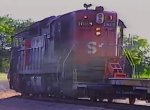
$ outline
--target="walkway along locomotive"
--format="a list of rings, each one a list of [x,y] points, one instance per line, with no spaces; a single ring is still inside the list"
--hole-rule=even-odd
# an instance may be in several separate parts
[[[12,37],[12,50],[10,68],[8,76],[10,85],[10,88],[15,90],[23,94],[27,95],[42,94],[40,95],[46,94],[50,96],[62,96],[74,98],[84,97],[88,97],[92,100],[97,100],[108,99],[108,101],[112,101],[113,98],[128,97],[131,104],[133,104],[136,98],[142,99],[150,101],[150,81],[142,79],[132,79],[131,77],[134,70],[134,64],[130,56],[129,52],[124,49],[122,44],[123,36],[123,29],[125,26],[122,21],[117,18],[117,13],[115,12],[105,11],[102,6],[99,6],[94,9],[87,9],[79,10],[62,15],[58,16],[52,16],[44,19],[40,21],[34,23],[25,30],[19,33]],[[117,36],[118,26],[120,30],[120,36]],[[125,56],[122,55],[124,51]]]

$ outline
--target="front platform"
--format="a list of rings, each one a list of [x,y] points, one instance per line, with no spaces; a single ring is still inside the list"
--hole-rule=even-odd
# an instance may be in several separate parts
[[[110,84],[117,86],[131,86],[136,88],[137,89],[146,89],[148,94],[149,92],[150,94],[150,79],[140,79],[126,78],[109,78],[108,81]]]

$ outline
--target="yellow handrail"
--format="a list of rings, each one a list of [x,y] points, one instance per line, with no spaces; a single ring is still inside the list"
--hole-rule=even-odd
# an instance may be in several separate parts
[[[125,55],[129,61],[133,69],[133,74],[135,74],[135,64],[131,56],[130,52],[126,49],[123,48],[123,50],[125,54]]]

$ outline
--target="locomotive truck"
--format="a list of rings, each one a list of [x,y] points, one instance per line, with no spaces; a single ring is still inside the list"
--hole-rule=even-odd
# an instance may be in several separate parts
[[[117,13],[112,11],[105,11],[102,6],[98,6],[94,9],[88,9],[88,7],[85,9],[75,11],[58,16],[51,16],[40,21],[34,23],[21,32],[16,34],[12,38],[12,47],[10,67],[8,76],[10,88],[15,90],[23,95],[42,95],[72,98],[86,97],[91,99],[93,101],[108,99],[109,102],[116,98],[129,98],[129,103],[134,104],[136,98],[145,100],[150,102],[150,80],[146,79],[135,79],[131,77],[135,72],[135,66],[129,52],[123,47],[123,31],[125,27],[124,23],[118,19]],[[118,31],[121,36],[117,36]]]

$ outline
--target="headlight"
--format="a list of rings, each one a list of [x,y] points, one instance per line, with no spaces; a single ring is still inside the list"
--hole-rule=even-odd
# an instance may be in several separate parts
[[[98,13],[96,16],[96,21],[98,24],[102,24],[104,21],[104,14],[102,13]]]

